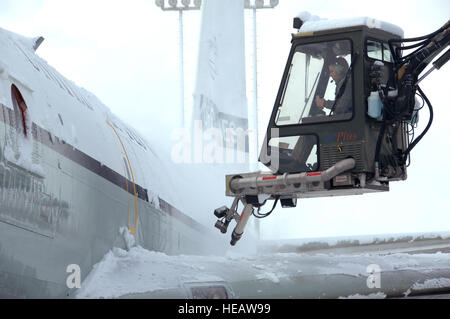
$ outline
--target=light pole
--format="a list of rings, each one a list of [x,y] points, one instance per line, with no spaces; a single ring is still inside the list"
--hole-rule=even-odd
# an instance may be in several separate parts
[[[184,56],[183,33],[183,11],[188,10],[200,10],[202,0],[155,0],[155,4],[159,7],[164,11],[179,11],[179,54],[180,76],[180,95],[181,127],[184,127],[185,114],[184,99]]]
[[[268,9],[276,7],[279,3],[279,0],[244,0],[244,9],[251,9],[253,12],[252,20],[253,18],[253,103],[249,109],[249,113],[248,115],[249,119],[248,123],[249,131],[253,133],[254,139],[249,138],[250,147],[249,145],[250,157],[250,168],[252,171],[257,170],[257,167],[252,167],[257,164],[258,152],[258,93],[257,70],[257,22],[256,20],[257,16],[256,14],[258,9]]]
[[[253,13],[253,80],[253,102],[248,113],[248,126],[249,132],[254,133],[249,135],[249,154],[250,170],[254,171],[258,170],[257,164],[258,160],[258,99],[257,64],[257,28],[256,17],[257,9],[267,9],[276,7],[279,3],[279,0],[244,0],[244,9],[252,9]],[[258,237],[260,237],[260,220],[255,218],[255,230]],[[253,138],[250,137],[253,135]]]

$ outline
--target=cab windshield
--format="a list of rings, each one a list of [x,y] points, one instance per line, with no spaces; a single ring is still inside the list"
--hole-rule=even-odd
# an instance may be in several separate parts
[[[322,121],[344,120],[352,117],[353,110],[352,89],[352,75],[350,70],[352,49],[350,40],[333,41],[308,44],[297,46],[293,55],[288,75],[284,87],[278,110],[277,116],[275,121],[277,125],[294,125]]]

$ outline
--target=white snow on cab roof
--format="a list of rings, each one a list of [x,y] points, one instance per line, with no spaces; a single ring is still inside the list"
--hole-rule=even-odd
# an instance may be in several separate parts
[[[342,18],[344,19],[333,19],[329,20],[325,19],[320,19],[319,17],[311,15],[310,13],[304,11],[296,15],[304,22],[299,31],[302,32],[311,32],[327,30],[356,26],[366,26],[369,28],[374,28],[378,29],[403,37],[404,33],[403,29],[393,24],[372,18],[368,17]]]

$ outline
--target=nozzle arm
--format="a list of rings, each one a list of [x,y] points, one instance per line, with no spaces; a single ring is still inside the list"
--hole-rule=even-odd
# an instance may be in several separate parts
[[[232,234],[232,238],[230,244],[234,246],[236,243],[241,237],[244,231],[244,229],[250,217],[253,213],[253,209],[254,209],[253,205],[249,204],[246,204],[242,213]]]

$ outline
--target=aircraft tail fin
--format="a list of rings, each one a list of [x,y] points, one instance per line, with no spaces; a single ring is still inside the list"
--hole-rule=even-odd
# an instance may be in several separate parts
[[[199,51],[196,84],[194,95],[193,116],[193,121],[201,121],[204,129],[212,127],[222,129],[223,134],[227,128],[240,128],[247,130],[248,123],[245,75],[244,0],[223,1],[213,0],[205,0],[202,5],[202,25],[200,35]]]

